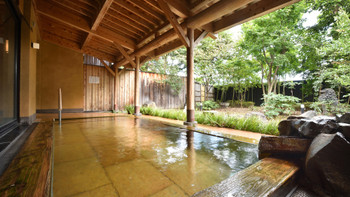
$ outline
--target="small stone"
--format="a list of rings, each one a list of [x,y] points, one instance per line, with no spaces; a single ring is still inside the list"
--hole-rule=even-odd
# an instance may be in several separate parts
[[[340,132],[338,132],[334,134],[320,134],[315,138],[311,144],[306,157],[305,166],[305,172],[308,179],[310,180],[315,191],[322,195],[326,194],[332,196],[349,196],[350,192],[350,167],[350,144]]]

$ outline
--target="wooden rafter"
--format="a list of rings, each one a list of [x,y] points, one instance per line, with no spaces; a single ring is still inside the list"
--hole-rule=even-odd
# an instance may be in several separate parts
[[[203,31],[197,39],[196,37],[196,40],[194,42],[194,46],[197,46],[201,41],[203,39],[208,35],[208,32],[204,31]]]
[[[163,0],[158,0],[158,3],[160,7],[161,7],[164,12],[164,13],[169,21],[172,25],[175,31],[178,35],[183,44],[187,47],[189,46],[189,40],[186,35],[184,31],[178,22],[176,17],[172,12],[170,9],[169,5]]]
[[[134,68],[136,68],[136,64],[126,51],[124,49],[122,46],[116,43],[114,43],[115,45],[122,54]]]
[[[95,31],[91,31],[89,26],[87,22],[83,19],[76,16],[61,8],[51,6],[47,3],[44,1],[40,1],[40,3],[37,3],[37,8],[36,12],[42,15],[50,18],[56,21],[64,24],[81,31],[88,33],[106,40],[110,42],[116,42],[129,49],[135,50],[136,44],[132,39],[126,38],[113,32],[111,36],[108,36],[108,37],[103,34],[96,33]]]
[[[221,31],[225,30],[231,27],[235,26],[264,15],[271,12],[282,8],[300,1],[301,0],[265,0],[263,1],[259,1],[246,7],[246,8],[239,10],[228,16],[223,17],[222,19],[217,21],[213,22],[213,32],[217,33]]]
[[[104,61],[105,60],[100,59],[101,62],[108,71],[109,71],[115,78],[116,74]]]
[[[169,5],[172,12],[173,12],[177,15],[182,18],[186,18],[192,15],[191,10],[189,8],[189,3],[188,5],[187,1],[181,0],[165,0]]]
[[[236,10],[247,5],[256,0],[234,0],[236,1],[228,0],[222,0],[217,3],[199,13],[192,17],[187,21],[188,27],[193,28],[200,26],[198,27],[200,27],[215,20]]]
[[[106,0],[103,5],[96,17],[94,22],[91,28],[91,31],[96,31],[96,30],[102,21],[108,10],[111,5],[112,5],[113,1],[114,0]],[[83,43],[81,47],[82,48],[91,40],[92,36],[93,35],[89,32]]]

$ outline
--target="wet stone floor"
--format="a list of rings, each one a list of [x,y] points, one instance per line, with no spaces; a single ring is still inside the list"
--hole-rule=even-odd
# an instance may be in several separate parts
[[[197,192],[220,182],[257,161],[257,146],[228,139],[203,134],[167,125],[157,121],[142,119],[136,119],[128,117],[115,117],[111,118],[102,118],[79,120],[65,120],[60,128],[56,123],[54,127],[54,165],[53,188],[54,196],[119,196],[123,197],[142,196],[157,196],[161,197],[172,196],[190,196]]]

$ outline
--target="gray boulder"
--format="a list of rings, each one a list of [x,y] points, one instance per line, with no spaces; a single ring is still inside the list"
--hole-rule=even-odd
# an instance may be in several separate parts
[[[340,116],[336,116],[336,118],[337,122],[341,123],[345,123],[350,124],[350,113],[346,113]]]
[[[321,101],[330,102],[334,104],[332,105],[337,105],[338,101],[336,94],[334,90],[330,88],[325,88],[327,89],[324,89],[320,91],[321,93],[318,99],[318,101],[319,101],[323,102]]]
[[[144,107],[149,107],[156,108],[156,106],[155,102],[151,101],[148,101],[144,103],[143,106]]]
[[[286,119],[311,119],[317,115],[317,112],[312,110],[308,111],[300,115],[296,115],[290,116]]]
[[[306,119],[286,119],[288,120],[283,120],[279,123],[278,128],[281,137],[282,136],[300,136],[299,132],[298,131],[301,126],[306,122]]]
[[[328,119],[316,119],[308,120],[304,119],[305,122],[298,128],[298,131],[300,135],[305,137],[308,138],[314,138],[319,134],[321,133],[330,134],[337,132],[338,126],[338,124],[334,121],[336,120]]]
[[[320,134],[313,140],[307,153],[305,164],[305,170],[306,176],[311,183],[312,186],[315,191],[316,192],[323,196],[349,196],[350,192],[350,156],[350,144],[340,132],[333,134]]]

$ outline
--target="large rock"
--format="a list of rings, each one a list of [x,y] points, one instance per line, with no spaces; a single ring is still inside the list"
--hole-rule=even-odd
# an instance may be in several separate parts
[[[330,134],[337,132],[338,126],[338,124],[334,121],[336,120],[328,119],[318,119],[308,120],[304,119],[305,121],[300,127],[298,130],[299,134],[302,136],[309,138],[313,138],[317,136],[317,135],[321,133]]]
[[[348,141],[350,141],[350,124],[344,123],[338,123],[339,129],[340,132],[345,136]]]
[[[350,113],[346,113],[340,116],[336,116],[337,122],[341,123],[345,123],[350,124]]]
[[[300,115],[296,115],[290,116],[286,119],[311,119],[317,115],[317,112],[312,110],[308,111]]]
[[[325,88],[327,89],[324,89],[320,91],[321,93],[318,99],[318,101],[319,101],[323,102],[321,101],[330,102],[334,104],[332,105],[337,105],[338,101],[336,94],[334,90],[330,88]]]
[[[300,136],[299,132],[298,131],[301,126],[305,123],[306,119],[286,119],[288,120],[283,120],[279,123],[278,128],[281,137],[282,136]]]
[[[350,144],[340,132],[333,134],[321,134],[316,137],[311,144],[306,157],[305,166],[305,171],[307,178],[311,181],[311,185],[313,186],[315,191],[324,196],[350,196],[350,190]]]
[[[266,116],[262,113],[258,112],[249,112],[245,114],[245,118],[248,118],[253,116],[258,118],[263,121],[267,121],[267,120]]]

